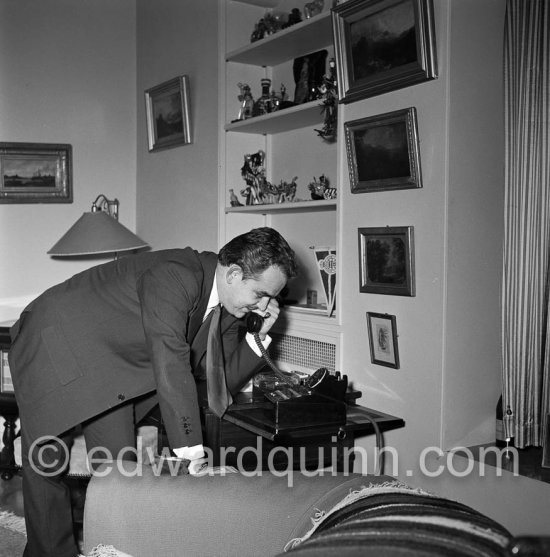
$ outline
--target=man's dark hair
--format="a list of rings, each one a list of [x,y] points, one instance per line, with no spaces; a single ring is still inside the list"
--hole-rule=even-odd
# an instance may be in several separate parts
[[[297,267],[294,252],[283,237],[274,229],[267,227],[254,229],[231,240],[219,251],[218,260],[222,265],[228,267],[234,264],[239,265],[243,271],[243,278],[248,279],[256,277],[272,266],[278,266],[288,280],[297,275]]]

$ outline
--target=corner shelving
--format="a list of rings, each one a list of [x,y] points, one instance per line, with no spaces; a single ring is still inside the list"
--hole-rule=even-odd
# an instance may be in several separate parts
[[[297,212],[309,212],[318,211],[337,210],[337,200],[318,200],[316,201],[306,201],[288,202],[277,204],[271,204],[255,205],[231,207],[226,207],[225,212],[228,213],[249,213],[270,214],[296,211]]]
[[[279,32],[228,53],[225,61],[260,66],[275,66],[287,60],[313,52],[324,48],[331,44],[332,39],[331,14],[329,10],[314,17],[305,20]]]
[[[303,127],[318,125],[322,123],[323,119],[321,101],[318,100],[298,105],[268,114],[226,124],[225,131],[256,134],[275,134],[284,132]]]
[[[302,268],[303,281],[290,286],[289,297],[296,301],[285,308],[284,326],[296,332],[312,331],[310,335],[333,339],[339,336],[339,322],[336,312],[329,316],[322,304],[311,306],[306,303],[309,291],[318,291],[321,302],[324,290],[311,250],[312,245],[338,246],[339,203],[337,199],[312,200],[304,182],[300,180],[295,201],[261,205],[228,206],[227,193],[229,188],[237,188],[244,153],[252,153],[259,148],[265,151],[270,177],[288,180],[295,176],[314,178],[323,174],[327,175],[337,188],[336,179],[338,163],[337,144],[331,145],[318,138],[315,130],[323,126],[324,118],[323,103],[320,99],[241,121],[230,121],[235,112],[233,95],[228,96],[228,83],[232,89],[238,82],[259,83],[264,76],[281,83],[293,83],[293,60],[317,51],[326,49],[328,53],[327,62],[333,54],[332,19],[330,8],[318,15],[302,21],[263,39],[220,53],[220,60],[225,60],[225,65],[220,73],[223,110],[225,115],[220,126],[220,147],[223,153],[223,164],[220,175],[220,217],[225,241],[235,235],[256,226],[273,226],[281,231],[294,248]],[[247,39],[243,33],[260,18],[264,0],[225,2],[226,32],[233,46],[240,44],[234,41],[237,36]],[[295,7],[303,9],[303,4],[279,2],[277,7],[283,12]],[[250,4],[252,10],[235,5]]]

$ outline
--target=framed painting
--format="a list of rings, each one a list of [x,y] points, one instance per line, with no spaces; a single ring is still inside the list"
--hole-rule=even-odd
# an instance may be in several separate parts
[[[73,199],[72,190],[72,146],[67,144],[29,143],[8,142],[10,143],[0,143],[0,203],[72,203]]]
[[[367,317],[371,362],[378,365],[399,369],[400,365],[398,347],[396,321],[396,317],[392,315],[371,312],[367,312]]]
[[[373,96],[436,78],[437,72],[433,8],[432,0],[351,0],[335,7],[332,11],[333,30],[338,77],[338,92],[340,101],[346,103]]]
[[[148,148],[150,152],[179,146],[191,143],[189,92],[189,81],[188,76],[184,75],[165,82],[145,91],[148,140]]]
[[[360,193],[413,188],[421,188],[422,184],[416,112],[415,107],[405,109],[344,123],[351,193]]]
[[[392,295],[415,296],[414,257],[414,230],[412,226],[398,227],[389,227],[382,227],[362,228],[358,229],[359,243],[360,292]]]

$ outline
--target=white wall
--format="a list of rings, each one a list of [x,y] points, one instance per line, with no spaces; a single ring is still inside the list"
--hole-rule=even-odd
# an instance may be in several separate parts
[[[138,118],[137,169],[138,234],[149,242],[155,249],[190,246],[200,250],[217,250],[217,205],[218,149],[217,133],[218,119],[218,72],[217,55],[218,17],[216,0],[154,0],[137,0],[137,114]],[[149,153],[147,147],[144,90],[185,73],[189,76],[192,138],[192,144],[157,152]]]
[[[0,321],[16,316],[20,305],[46,288],[97,262],[52,260],[46,253],[91,204],[99,193],[118,198],[121,204],[120,222],[132,229],[135,225],[136,131],[135,80],[135,0],[47,0],[0,0],[0,142],[19,142],[70,143],[73,149],[73,176],[74,202],[70,204],[0,204]]]
[[[340,113],[341,124],[361,118],[412,107],[416,108],[417,114],[423,187],[418,189],[356,194],[350,192],[347,162],[343,166],[338,202],[342,204],[341,247],[345,270],[341,283],[341,308],[343,335],[343,370],[350,375],[355,387],[362,391],[361,404],[402,417],[406,423],[405,428],[385,434],[386,443],[399,451],[401,469],[417,471],[417,457],[422,448],[441,444],[443,382],[445,350],[444,344],[446,289],[447,195],[448,183],[447,170],[448,144],[449,12],[448,1],[436,0],[435,5],[435,29],[439,75],[437,79],[346,105]],[[359,293],[358,227],[414,226],[416,297]],[[398,370],[371,364],[369,351],[366,312],[388,313],[396,316],[400,365]],[[364,438],[360,443],[368,446],[373,440]],[[345,146],[341,145],[341,156],[345,158]]]
[[[342,279],[343,368],[350,374],[356,387],[363,391],[361,403],[404,418],[407,427],[386,434],[386,444],[396,448],[399,454],[399,476],[422,485],[423,478],[418,459],[425,448],[433,446],[446,450],[456,445],[491,442],[494,438],[494,409],[498,398],[500,351],[500,288],[503,217],[503,115],[502,50],[505,1],[499,0],[435,0],[435,33],[439,74],[438,79],[344,106],[340,114],[343,122],[414,106],[417,110],[423,189],[351,195],[346,164],[339,197],[342,204],[342,252],[346,271]],[[400,297],[358,293],[357,229],[363,226],[414,226],[416,297]],[[365,315],[369,311],[396,315],[401,368],[397,370],[371,364]],[[366,447],[373,441],[363,440]]]

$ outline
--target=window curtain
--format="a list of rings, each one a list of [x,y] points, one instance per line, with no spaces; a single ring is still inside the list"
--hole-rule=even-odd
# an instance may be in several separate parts
[[[505,127],[505,226],[502,297],[503,393],[504,424],[506,436],[513,436],[516,447],[539,446],[543,444],[546,416],[550,411],[550,329],[549,325],[550,303],[550,167],[549,132],[550,0],[507,0],[504,53]]]

